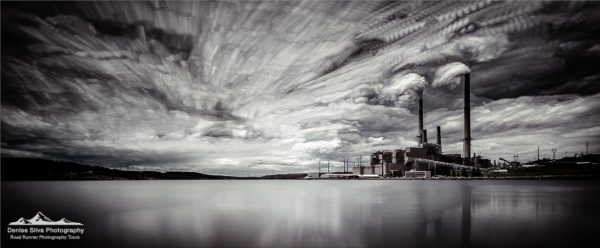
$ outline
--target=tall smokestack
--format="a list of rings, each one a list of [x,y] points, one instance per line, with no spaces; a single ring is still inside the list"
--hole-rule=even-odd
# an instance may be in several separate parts
[[[423,131],[423,100],[421,96],[418,101],[419,106],[418,107],[419,116],[418,117],[419,124],[418,129],[419,130],[418,133],[419,145],[421,145],[424,143],[423,140],[422,129]]]
[[[471,139],[470,116],[470,73],[466,73],[463,78],[464,90],[464,142],[463,146],[465,159],[465,164],[470,166],[471,154]]]
[[[441,127],[439,126],[437,126],[437,144],[441,146]]]
[[[422,130],[423,143],[426,144],[428,142],[427,137],[427,130]]]

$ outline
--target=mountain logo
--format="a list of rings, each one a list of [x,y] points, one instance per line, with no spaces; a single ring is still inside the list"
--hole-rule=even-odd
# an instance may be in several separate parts
[[[9,226],[19,226],[40,225],[44,225],[67,226],[83,226],[83,224],[82,223],[70,221],[65,218],[55,221],[53,221],[42,213],[40,210],[37,214],[30,219],[26,219],[22,217],[17,220],[18,221],[11,222],[10,221]]]

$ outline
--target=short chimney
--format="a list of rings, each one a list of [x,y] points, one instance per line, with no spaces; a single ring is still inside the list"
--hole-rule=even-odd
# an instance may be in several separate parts
[[[422,133],[423,127],[423,101],[421,96],[418,101],[418,128],[419,132],[418,133],[419,145],[422,145],[424,142]]]

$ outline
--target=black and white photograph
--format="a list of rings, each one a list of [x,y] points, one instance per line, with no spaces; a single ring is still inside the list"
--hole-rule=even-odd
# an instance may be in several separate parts
[[[202,0],[188,1],[152,0],[124,1],[1,1],[0,211],[1,247],[167,247],[171,248],[402,247],[600,247],[600,1],[502,0]]]

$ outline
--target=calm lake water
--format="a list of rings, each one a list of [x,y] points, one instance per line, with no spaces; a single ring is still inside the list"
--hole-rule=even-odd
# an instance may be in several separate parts
[[[507,247],[572,246],[581,245],[600,247],[600,183],[592,181],[455,181],[348,180],[344,181],[242,180],[200,181],[83,181],[61,182],[2,182],[2,222],[4,247],[23,246],[31,241],[6,242],[5,230],[8,223],[22,217],[29,218],[39,211],[54,219],[65,218],[85,224],[85,233],[82,241],[45,241],[44,246],[101,247],[410,247],[415,246],[444,247]]]

